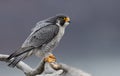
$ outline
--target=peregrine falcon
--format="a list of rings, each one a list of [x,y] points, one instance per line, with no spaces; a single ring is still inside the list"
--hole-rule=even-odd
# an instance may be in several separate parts
[[[55,57],[52,53],[52,51],[57,45],[60,41],[64,34],[66,26],[69,25],[70,21],[70,18],[68,16],[62,15],[58,15],[51,17],[44,20],[38,22],[34,28],[33,28],[31,33],[28,37],[24,42],[20,48],[9,56],[7,59],[9,60],[13,60],[8,64],[8,66],[15,67],[18,62],[25,59],[26,58],[34,54],[38,56],[44,57],[46,62],[50,62],[49,63],[54,61],[55,60],[50,60],[50,58],[56,59],[55,58]]]

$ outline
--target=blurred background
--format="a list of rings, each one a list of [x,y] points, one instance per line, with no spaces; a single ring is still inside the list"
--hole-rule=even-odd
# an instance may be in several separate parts
[[[24,41],[30,33],[32,31],[29,29],[33,28],[38,21],[42,20],[60,13],[70,16],[72,22],[67,28],[64,36],[60,43],[60,45],[55,49],[54,54],[56,55],[58,63],[59,62],[61,62],[80,69],[93,75],[94,76],[120,76],[120,0],[0,0],[0,53],[3,54],[10,54],[15,51],[15,49],[19,48]],[[7,64],[3,62],[0,62],[0,76],[24,76],[23,72],[17,69],[14,69],[7,67]],[[40,60],[40,59],[34,56],[24,60],[25,62],[33,67],[35,67]]]

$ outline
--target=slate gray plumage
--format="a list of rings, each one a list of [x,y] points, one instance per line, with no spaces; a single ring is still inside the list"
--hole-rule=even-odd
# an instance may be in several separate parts
[[[49,19],[43,20],[41,21],[36,24],[35,28],[32,29],[32,32],[25,41],[20,48],[9,56],[8,59],[9,60],[13,58],[14,58],[12,62],[8,65],[14,67],[15,67],[16,64],[20,61],[26,58],[27,57],[31,56],[32,54],[36,54],[38,56],[42,56],[42,57],[46,56],[50,53],[52,52],[52,51],[57,45],[61,39],[64,33],[64,31],[66,27],[69,23],[69,21],[65,21],[64,18],[67,18],[67,16],[61,15],[56,15],[58,16],[47,18]]]

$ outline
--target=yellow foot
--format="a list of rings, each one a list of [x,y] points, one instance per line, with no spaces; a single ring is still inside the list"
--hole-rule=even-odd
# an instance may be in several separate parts
[[[50,63],[56,62],[56,57],[52,54],[51,54],[43,59],[45,60],[43,61]]]

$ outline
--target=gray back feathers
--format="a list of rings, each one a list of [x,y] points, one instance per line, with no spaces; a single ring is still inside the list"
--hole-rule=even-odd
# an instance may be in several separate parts
[[[33,32],[30,34],[30,36],[25,40],[25,42],[24,42],[22,47],[29,47],[29,46],[39,47],[42,46],[43,44],[46,44],[52,40],[58,34],[59,28],[57,25],[51,25],[51,24],[47,24],[47,25],[42,24],[43,26],[40,26],[40,25],[37,26],[33,29]],[[39,26],[39,27],[38,26]],[[37,27],[38,27],[38,28]]]

